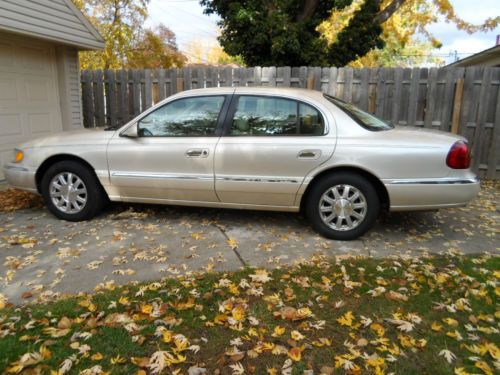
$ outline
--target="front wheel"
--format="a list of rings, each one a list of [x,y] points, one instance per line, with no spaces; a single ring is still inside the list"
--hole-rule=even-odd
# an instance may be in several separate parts
[[[105,195],[95,175],[85,166],[80,163],[73,161],[61,161],[50,166],[44,175],[41,182],[41,190],[45,203],[48,208],[56,217],[69,221],[81,221],[90,219],[99,213],[105,204]]]
[[[306,205],[307,217],[316,231],[325,237],[338,240],[353,240],[367,232],[374,225],[380,210],[380,202],[376,191],[368,180],[357,174],[346,172],[339,172],[325,177],[320,180],[311,188]]]

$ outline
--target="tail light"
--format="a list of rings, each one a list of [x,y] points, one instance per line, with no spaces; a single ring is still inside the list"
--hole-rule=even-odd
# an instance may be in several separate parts
[[[470,156],[470,151],[467,143],[462,141],[458,141],[453,144],[447,156],[446,163],[448,167],[455,169],[465,169],[469,168],[471,159]]]

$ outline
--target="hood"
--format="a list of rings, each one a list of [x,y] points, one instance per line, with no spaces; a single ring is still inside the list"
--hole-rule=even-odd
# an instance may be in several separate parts
[[[116,131],[106,131],[101,128],[95,128],[93,129],[84,129],[72,131],[67,131],[56,133],[43,137],[34,139],[21,144],[18,147],[22,149],[31,148],[58,146],[86,145],[89,144],[93,145],[100,144],[106,144]]]

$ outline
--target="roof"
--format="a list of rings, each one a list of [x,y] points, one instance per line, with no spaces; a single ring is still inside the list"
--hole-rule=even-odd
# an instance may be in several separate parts
[[[61,44],[73,46],[83,50],[88,50],[103,49],[105,45],[105,41],[96,29],[84,15],[73,3],[71,0],[0,0],[0,31],[9,32],[41,39],[47,40]]]
[[[500,44],[493,47],[485,50],[478,53],[457,61],[446,66],[449,67],[459,67],[478,66],[491,67],[500,66]]]

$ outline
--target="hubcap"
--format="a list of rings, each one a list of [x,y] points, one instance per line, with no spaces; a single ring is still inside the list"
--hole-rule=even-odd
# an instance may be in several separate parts
[[[365,197],[360,190],[353,186],[349,185],[336,185],[325,192],[322,196],[319,202],[319,210],[322,221],[331,228],[335,230],[342,231],[352,230],[360,224],[365,218],[367,210],[367,205]]]
[[[74,214],[83,210],[87,202],[87,190],[84,183],[76,174],[69,172],[62,172],[53,177],[50,183],[50,196],[56,208],[65,213]]]

